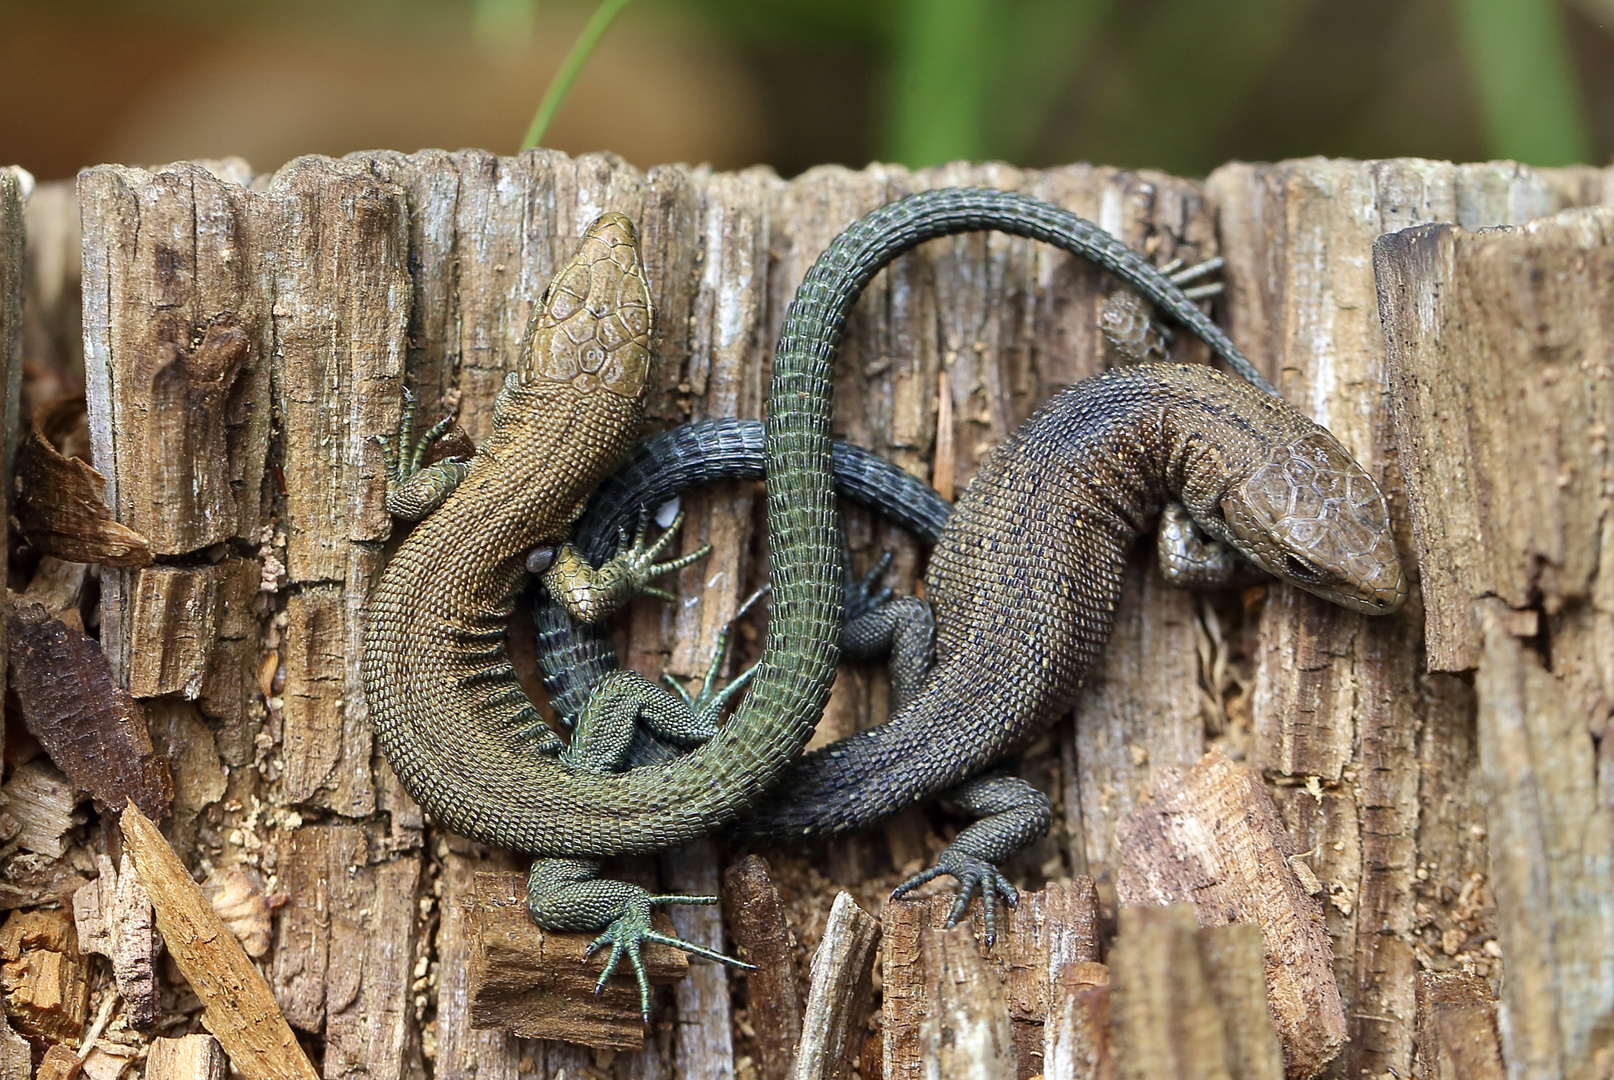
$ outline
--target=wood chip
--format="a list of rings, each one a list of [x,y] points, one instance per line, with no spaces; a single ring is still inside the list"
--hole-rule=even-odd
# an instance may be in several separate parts
[[[115,681],[99,644],[79,630],[72,629],[37,604],[17,604],[8,621],[12,686],[16,689],[25,724],[51,758],[77,787],[90,793],[104,813],[131,799],[149,816],[159,819],[167,814],[174,792],[167,762],[154,750],[144,719],[134,699]]]
[[[644,1045],[644,1026],[637,990],[624,958],[622,969],[598,996],[592,993],[609,949],[585,959],[584,952],[597,934],[545,932],[533,922],[525,906],[525,878],[514,873],[478,873],[466,909],[471,1022],[473,1027],[502,1029],[526,1038],[555,1039],[603,1049],[636,1050]],[[652,986],[671,984],[688,974],[689,960],[684,952],[651,942],[644,948],[643,959]],[[661,933],[672,933],[671,923],[658,911],[652,921]]]
[[[132,1027],[145,1031],[155,1020],[158,1001],[155,962],[157,947],[152,904],[129,857],[124,854],[121,867],[115,867],[110,856],[98,856],[99,878],[76,891],[73,901],[74,920],[82,950],[106,956],[111,963],[117,987],[124,1000],[125,1015]]]
[[[756,968],[744,973],[747,1011],[755,1033],[756,1062],[759,1080],[781,1080],[790,1073],[792,1057],[803,1030],[802,1005],[797,983],[795,958],[779,892],[772,880],[766,860],[752,853],[729,865],[724,875],[724,906],[729,916],[738,957]]]
[[[1296,850],[1259,776],[1213,749],[1193,769],[1159,769],[1148,796],[1116,829],[1123,860],[1117,891],[1123,905],[1191,904],[1206,927],[1246,922],[1260,925],[1265,937],[1268,998],[1291,1076],[1316,1076],[1345,1044],[1346,1024],[1332,965],[1333,953],[1320,899],[1310,895],[1286,861]]]
[[[68,848],[66,833],[86,819],[77,809],[78,799],[75,786],[47,759],[35,759],[16,768],[3,788],[6,811],[21,827],[15,839],[21,848],[54,859],[62,859]]]
[[[87,1014],[90,988],[88,964],[79,949],[72,920],[59,910],[14,911],[0,929],[0,987],[4,986],[7,1014],[23,1034],[55,1041],[76,1040],[82,1035]]]
[[[228,930],[164,838],[132,802],[120,817],[126,844],[153,905],[158,926],[169,951],[191,987],[206,1007],[206,1022],[236,1068],[248,1080],[316,1080],[317,1074],[302,1050],[263,979],[235,937]]]
[[[28,1041],[13,1030],[2,1013],[0,1013],[0,1080],[32,1080],[32,1050]]]
[[[80,1073],[82,1061],[78,1055],[63,1044],[58,1043],[48,1048],[36,1074],[36,1080],[74,1080]]]
[[[847,1080],[864,1049],[866,1023],[872,1003],[872,974],[880,933],[880,921],[861,909],[847,892],[837,893],[812,963],[810,987],[804,1019],[800,1022],[801,1040],[789,1075],[794,1080]]]
[[[223,1080],[225,1072],[225,1055],[217,1040],[209,1034],[192,1034],[179,1039],[161,1038],[153,1040],[148,1051],[145,1075],[147,1080]]]

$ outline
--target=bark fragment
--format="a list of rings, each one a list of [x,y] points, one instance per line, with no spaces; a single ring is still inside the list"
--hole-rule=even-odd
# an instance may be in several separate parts
[[[752,853],[732,863],[724,873],[724,906],[730,917],[737,958],[755,966],[755,970],[745,973],[746,1005],[751,1025],[756,1032],[757,1066],[760,1080],[781,1080],[790,1073],[792,1058],[803,1031],[802,1005],[797,986],[795,959],[779,893],[771,878],[767,861]]]
[[[132,697],[113,678],[99,643],[51,616],[37,604],[16,605],[8,621],[13,682],[28,730],[77,787],[90,793],[104,813],[130,799],[156,820],[166,816],[174,795],[167,762],[154,751],[144,718]]]

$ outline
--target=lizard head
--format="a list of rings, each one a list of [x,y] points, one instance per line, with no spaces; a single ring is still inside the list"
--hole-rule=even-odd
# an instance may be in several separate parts
[[[520,364],[521,383],[537,380],[566,383],[585,395],[601,389],[622,397],[638,399],[646,389],[652,368],[651,340],[652,309],[636,228],[623,214],[609,212],[601,215],[586,229],[575,255],[559,270],[534,312]]]
[[[1218,508],[1223,537],[1261,569],[1344,607],[1370,614],[1386,614],[1398,608],[1407,596],[1407,582],[1396,551],[1385,500],[1374,480],[1328,432],[1318,429],[1270,447],[1245,477],[1237,479],[1222,493]]]

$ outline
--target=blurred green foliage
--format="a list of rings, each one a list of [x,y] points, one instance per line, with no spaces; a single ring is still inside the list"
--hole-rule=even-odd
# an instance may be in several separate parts
[[[768,159],[786,174],[823,160],[860,165],[874,155],[918,167],[956,158],[998,158],[1029,165],[1085,160],[1200,174],[1229,157],[1271,158],[1308,153],[1354,156],[1512,157],[1538,166],[1593,160],[1614,147],[1614,0],[960,0],[639,0],[623,19],[692,24],[751,70],[772,149]],[[554,11],[592,12],[601,0],[51,0],[51,6],[115,25],[162,17],[206,26],[247,20],[344,26],[371,35],[430,36],[447,27],[490,41],[534,33]]]
[[[1357,22],[1378,23],[1375,45],[1385,45],[1409,24],[1456,39],[1449,44],[1465,64],[1471,108],[1483,134],[1485,153],[1545,166],[1590,160],[1592,144],[1560,6],[1555,0],[1442,0],[1431,18],[1421,18],[1416,4],[1299,0],[1152,0],[1119,4],[1112,0],[663,0],[697,10],[715,31],[745,40],[857,41],[879,57],[874,103],[878,153],[916,168],[956,158],[996,158],[1024,162],[1079,159],[1149,164],[1179,172],[1203,171],[1247,102],[1302,33],[1325,33],[1340,21],[1327,7],[1354,7]],[[1614,11],[1609,0],[1576,0],[1600,26]],[[1055,115],[1074,90],[1086,92],[1075,120]],[[1374,88],[1346,77],[1338,88],[1342,95],[1369,96]],[[1443,49],[1431,56],[1397,55],[1396,62],[1441,64]],[[1328,57],[1329,42],[1313,42],[1308,51]],[[1445,147],[1394,149],[1439,156]]]

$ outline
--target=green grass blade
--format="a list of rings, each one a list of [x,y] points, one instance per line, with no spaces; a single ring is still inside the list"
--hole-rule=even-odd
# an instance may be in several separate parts
[[[603,0],[577,39],[562,65],[548,85],[522,143],[521,151],[538,147],[551,121],[563,102],[575,78],[617,15],[630,0]]]
[[[1539,166],[1560,166],[1589,160],[1590,139],[1580,106],[1564,31],[1556,5],[1549,0],[1458,0],[1455,6],[1460,37],[1474,83],[1490,154]]]

